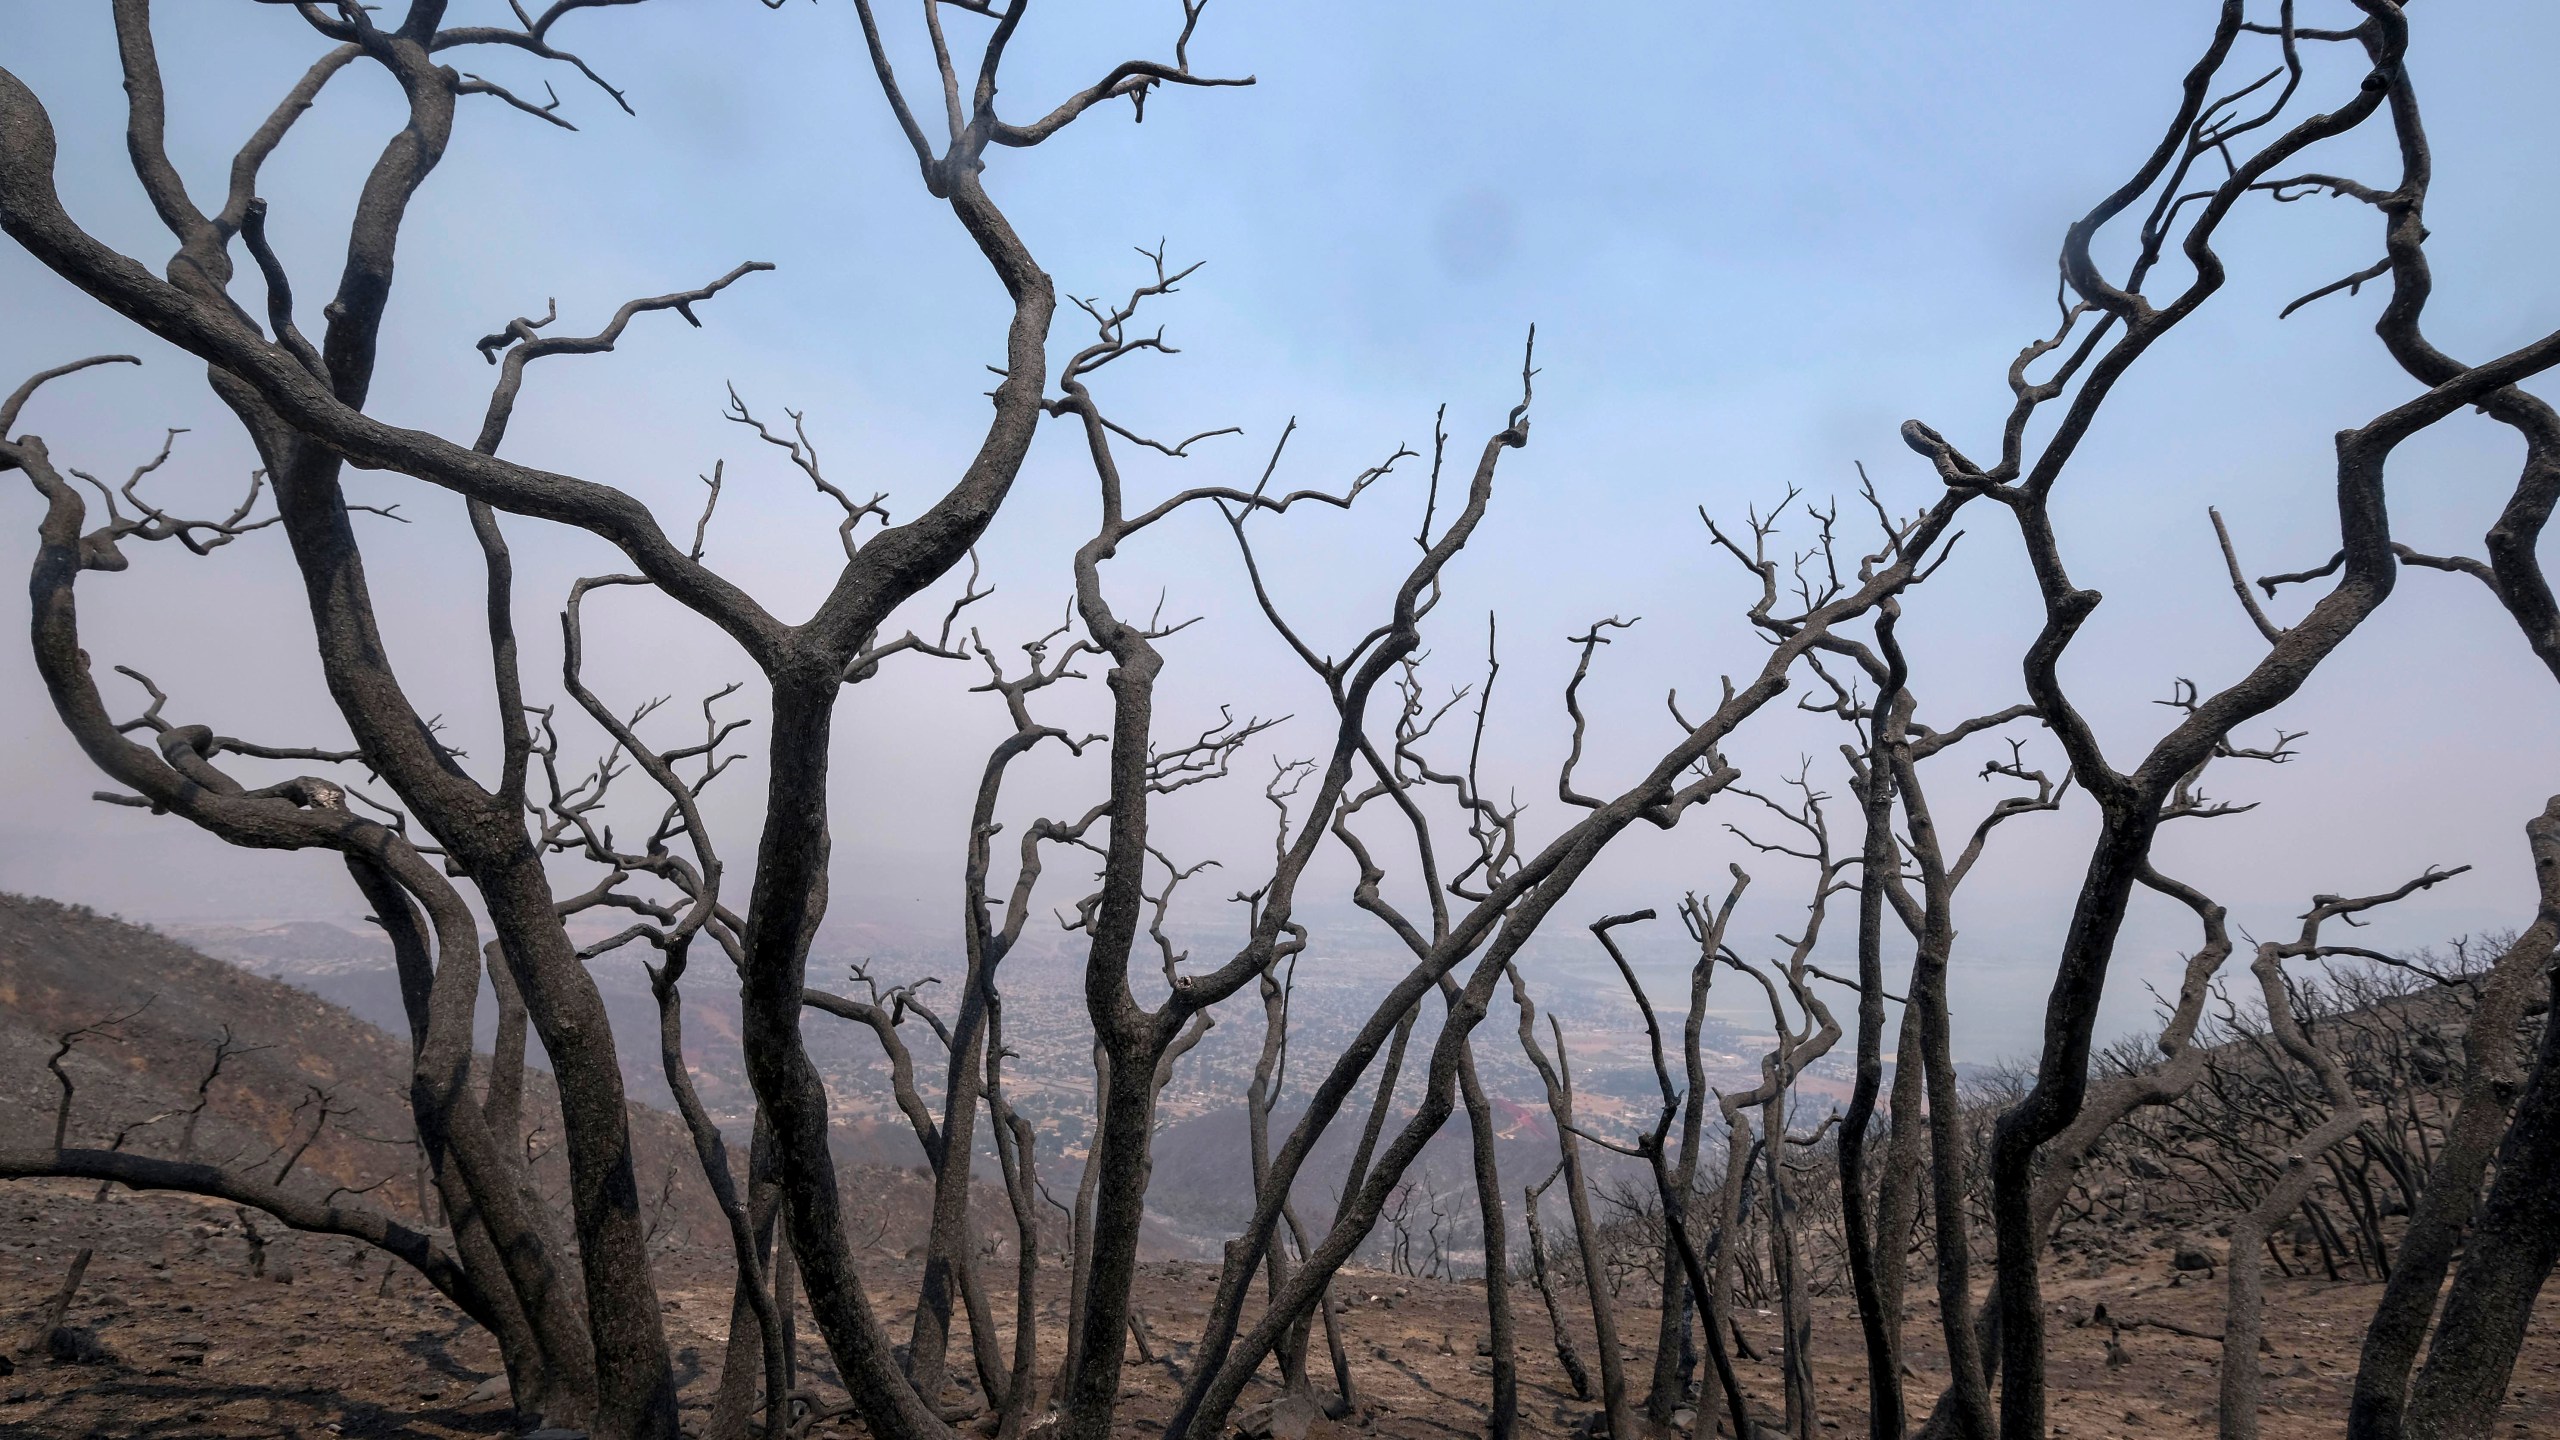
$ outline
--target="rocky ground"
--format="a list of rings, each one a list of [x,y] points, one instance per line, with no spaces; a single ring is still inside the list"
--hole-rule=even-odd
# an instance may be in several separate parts
[[[0,1331],[12,1347],[81,1244],[96,1254],[52,1352],[21,1354],[0,1382],[0,1434],[45,1437],[378,1437],[421,1440],[512,1434],[494,1345],[412,1275],[351,1242],[270,1234],[262,1276],[251,1273],[250,1246],[232,1209],[184,1197],[115,1195],[97,1204],[93,1186],[28,1181],[0,1189]],[[2209,1334],[2219,1328],[2220,1285],[2172,1268],[2165,1248],[2154,1260],[2050,1277],[2054,1433],[2073,1438],[2212,1432],[2219,1345],[2166,1327]],[[1365,1409],[1315,1432],[1415,1439],[1482,1434],[1481,1296],[1476,1286],[1352,1273],[1344,1322]],[[2365,1313],[2378,1290],[2372,1284],[2272,1279],[2268,1353],[2263,1355],[2267,1440],[2337,1434]],[[1150,1262],[1139,1292],[1155,1359],[1130,1361],[1125,1433],[1155,1434],[1172,1405],[1213,1276],[1204,1266]],[[728,1307],[728,1270],[720,1253],[687,1244],[666,1256],[664,1296],[689,1418],[698,1419],[715,1383]],[[1583,1434],[1594,1408],[1566,1388],[1534,1290],[1521,1295],[1522,1417],[1529,1435]],[[1863,1431],[1862,1371],[1854,1317],[1838,1297],[1818,1301],[1815,1362],[1825,1433]],[[2560,1434],[2560,1302],[2547,1297],[2499,1425],[2514,1436]],[[1934,1311],[1915,1313],[1914,1396],[1934,1396]],[[872,1271],[894,1324],[912,1267],[878,1256]],[[823,1396],[841,1399],[822,1351],[803,1330],[802,1363]],[[1766,1359],[1740,1363],[1746,1386],[1774,1403],[1778,1367]],[[1752,1313],[1742,1327],[1765,1357],[1774,1351],[1775,1319]],[[1630,1304],[1619,1324],[1628,1337],[1650,1337],[1652,1312]],[[816,1434],[858,1436],[853,1421],[827,1421]],[[2099,1303],[2126,1329],[2083,1323]],[[1593,1357],[1586,1319],[1574,1305],[1585,1363]],[[1054,1362],[1060,1305],[1045,1305]],[[1639,1387],[1648,1362],[1631,1352],[1629,1372]],[[2109,1364],[2108,1339],[2120,1334],[2121,1358]]]

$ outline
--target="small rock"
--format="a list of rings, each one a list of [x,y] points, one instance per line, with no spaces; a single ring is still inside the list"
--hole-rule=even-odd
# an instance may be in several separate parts
[[[502,1374],[486,1378],[464,1397],[463,1404],[472,1405],[510,1398],[511,1390],[506,1377]]]
[[[2212,1255],[2200,1246],[2190,1241],[2181,1241],[2174,1247],[2171,1260],[2172,1269],[2178,1271],[2214,1271],[2219,1264]]]
[[[1270,1440],[1306,1440],[1315,1425],[1324,1418],[1320,1408],[1311,1398],[1301,1395],[1288,1395],[1275,1402],[1269,1412]]]

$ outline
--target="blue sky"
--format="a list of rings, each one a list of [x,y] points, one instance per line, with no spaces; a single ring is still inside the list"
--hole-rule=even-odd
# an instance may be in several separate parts
[[[1247,431],[1137,473],[1150,486],[1249,476],[1288,417],[1301,421],[1284,476],[1334,483],[1403,442],[1426,448],[1436,405],[1466,455],[1515,399],[1521,335],[1540,327],[1536,426],[1443,610],[1440,680],[1467,681],[1489,608],[1507,637],[1495,739],[1524,796],[1551,793],[1568,634],[1604,614],[1646,617],[1606,658],[1595,771],[1632,767],[1664,739],[1659,696],[1757,665],[1740,575],[1708,552],[1695,513],[1845,489],[1861,459],[1903,508],[1926,502],[1933,482],[1894,437],[1909,416],[1982,449],[2017,344],[2047,327],[2060,231],[2152,143],[2213,14],[2207,3],[1691,5],[1216,3],[1190,51],[1202,71],[1255,74],[1254,88],[1158,95],[1143,126],[1099,110],[1047,147],[993,157],[987,182],[1064,291],[1110,295],[1141,277],[1134,244],[1207,264],[1157,313],[1183,354],[1132,361],[1101,392],[1120,417],[1150,432]],[[910,515],[972,450],[1005,314],[1001,291],[921,184],[868,75],[850,4],[666,0],[570,18],[558,34],[631,94],[633,118],[569,74],[553,75],[575,135],[474,99],[406,234],[379,412],[467,436],[491,378],[470,341],[556,296],[566,326],[590,329],[624,298],[700,284],[746,258],[777,263],[703,307],[704,330],[644,320],[616,356],[537,367],[508,453],[627,486],[686,524],[715,459],[730,473],[711,547],[779,610],[803,610],[829,580],[834,522],[787,467],[717,416],[728,381],[764,414],[802,408],[838,483]],[[2374,226],[2343,201],[2258,207],[2231,228],[2232,287],[2128,383],[2066,485],[2059,513],[2078,579],[2109,595],[2071,671],[2121,759],[2150,741],[2171,679],[2236,676],[2257,643],[2222,586],[2204,506],[2221,505],[2254,569],[2296,568],[2329,553],[2328,436],[2408,393],[2369,335],[2375,296],[2338,297],[2278,323],[2282,302],[2374,258]],[[2376,928],[2393,945],[2524,923],[2532,899],[2519,826],[2559,781],[2549,690],[2486,598],[2444,576],[2419,575],[2278,720],[2312,734],[2298,763],[2218,777],[2252,814],[2171,832],[2161,856],[2263,932],[2284,928],[2312,891],[2386,889],[2430,862],[2479,866]],[[2560,147],[2548,76],[2560,11],[2489,0],[2421,6],[2413,57],[2436,143],[2434,334],[2457,353],[2488,353],[2560,323],[2552,188],[2529,179]],[[324,861],[232,852],[165,821],[88,802],[97,780],[54,727],[22,651],[0,648],[0,882],[153,918],[346,916],[356,901]],[[335,739],[282,544],[267,535],[203,559],[155,554],[82,590],[99,662],[141,665],[216,728],[282,743]],[[999,716],[955,674],[922,666],[847,701],[834,924],[927,932],[950,915],[963,795]],[[150,365],[61,386],[26,417],[63,457],[106,474],[148,458],[164,425],[192,426],[164,478],[171,496],[228,496],[250,462],[198,371],[0,245],[0,373],[135,348]],[[0,58],[53,108],[68,203],[93,230],[155,261],[168,248],[123,163],[112,32],[100,7],[0,0]],[[1983,1057],[2030,1043],[2086,815],[2015,834],[1967,899],[1957,984],[1962,1048]],[[1220,526],[1170,525],[1123,561],[1121,593],[1210,619],[1170,648],[1169,727],[1220,704],[1307,716],[1319,700],[1245,611]],[[284,7],[163,4],[175,152],[200,193],[317,46]],[[416,520],[371,549],[404,676],[468,740],[490,733],[467,599],[440,599],[471,562],[451,500],[378,477]],[[2035,618],[2005,521],[1980,515],[1952,569],[1911,607],[1923,700],[1947,715],[2016,699],[2016,650]],[[322,288],[363,166],[395,120],[383,80],[351,70],[269,168],[275,233],[307,296]],[[1412,474],[1345,516],[1291,517],[1262,540],[1296,613],[1321,632],[1357,634],[1410,541]],[[1055,615],[1092,500],[1069,437],[1047,437],[988,544],[989,633],[1032,634]],[[1176,5],[1042,0],[1016,41],[1004,92],[1017,115],[1171,41]],[[2514,445],[2468,418],[2410,448],[2396,467],[2396,523],[2423,549],[2471,547],[2513,474]],[[597,678],[630,699],[747,678],[749,668],[704,627],[631,595],[600,612]],[[1740,850],[1714,813],[1630,842],[1590,887],[1593,914],[1715,883]],[[519,525],[528,634],[542,676],[550,606],[572,576],[618,567],[594,542]],[[2188,937],[2176,914],[2143,911],[2131,930],[2109,1023],[2133,1024]],[[1263,842],[1258,799],[1192,796],[1169,832],[1195,852],[1249,862]],[[1787,717],[1735,747],[1757,779],[1833,755],[1837,735]],[[1802,902],[1793,878],[1767,868],[1754,934],[1792,928]],[[24,562],[36,510],[25,492],[0,501],[0,565]],[[1026,780],[1024,802],[1075,803],[1090,775],[1065,765]],[[1952,756],[1937,793],[1966,820],[1990,795]],[[752,832],[752,765],[720,813],[734,853]],[[540,70],[491,55],[485,73],[539,94]],[[2322,157],[2340,170],[2379,158],[2355,142]]]

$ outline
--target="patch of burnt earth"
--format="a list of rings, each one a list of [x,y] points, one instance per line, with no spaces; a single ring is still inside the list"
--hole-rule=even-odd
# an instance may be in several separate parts
[[[84,1246],[94,1253],[62,1326],[93,1338],[87,1354],[15,1354],[13,1372],[0,1378],[0,1434],[52,1437],[413,1437],[417,1440],[514,1434],[506,1404],[468,1402],[499,1369],[494,1343],[413,1273],[359,1243],[283,1232],[270,1221],[258,1224],[264,1252],[254,1270],[248,1234],[232,1207],[181,1196],[112,1194],[97,1203],[93,1185],[17,1181],[1,1192],[0,1293],[19,1301],[0,1324],[13,1350],[23,1347],[31,1312],[59,1287],[72,1257]]]
[[[18,1182],[0,1191],[0,1333],[13,1348],[82,1245],[95,1254],[63,1325],[85,1338],[56,1357],[41,1346],[0,1377],[0,1433],[50,1440],[363,1436],[419,1440],[516,1435],[494,1345],[413,1274],[356,1243],[280,1232],[264,1223],[264,1275],[253,1274],[249,1237],[232,1207],[177,1196],[110,1194],[70,1182]],[[2062,1440],[2214,1433],[2222,1286],[2217,1241],[2203,1241],[2217,1268],[2178,1270],[2174,1242],[2127,1264],[2048,1273],[2053,1430]],[[1288,1408],[1268,1366],[1244,1396],[1230,1434],[1429,1440],[1486,1433],[1488,1376],[1481,1286],[1348,1269],[1339,1286],[1341,1328],[1360,1404],[1338,1419]],[[2337,1434],[2375,1284],[2270,1275],[2262,1432],[2269,1440],[2308,1440]],[[1205,1263],[1147,1261],[1134,1291],[1148,1347],[1129,1349],[1121,1434],[1158,1436],[1179,1398],[1217,1274]],[[727,1254],[702,1243],[676,1243],[661,1256],[661,1290],[688,1425],[699,1425],[717,1382],[731,1299]],[[1517,1293],[1521,1435],[1562,1438],[1594,1435],[1596,1402],[1574,1396],[1534,1292]],[[1866,1404],[1858,1325],[1845,1295],[1815,1298],[1814,1364],[1821,1434],[1863,1434]],[[2560,1299],[2546,1296],[2513,1377],[2500,1436],[2560,1435]],[[1935,1304],[1923,1292],[1909,1316],[1910,1403],[1916,1426],[1944,1382]],[[1757,1357],[1736,1360],[1742,1382],[1764,1414],[1775,1416],[1780,1380],[1776,1319],[1748,1307],[1734,1319]],[[901,1340],[911,1323],[916,1263],[876,1248],[862,1257],[884,1320]],[[1639,1396],[1650,1374],[1655,1317],[1636,1275],[1619,1298],[1627,1377]],[[830,1409],[847,1398],[805,1314],[798,1325],[800,1382]],[[1043,1264],[1042,1366],[1062,1360],[1065,1314],[1062,1268]],[[1567,1325],[1586,1365],[1595,1359],[1586,1301],[1565,1294]],[[1691,1397],[1681,1419],[1715,1433],[1720,1404]],[[1333,1395],[1321,1331],[1309,1362],[1319,1396]],[[836,1417],[813,1428],[817,1437],[861,1437],[860,1424]],[[997,1291],[996,1321],[1010,1328],[1010,1295]],[[954,1337],[955,1370],[966,1374],[967,1344]]]

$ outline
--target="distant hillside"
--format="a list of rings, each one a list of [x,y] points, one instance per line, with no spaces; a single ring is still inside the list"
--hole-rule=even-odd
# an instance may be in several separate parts
[[[247,1043],[278,1046],[234,1063],[212,1109],[238,1117],[245,1154],[264,1153],[292,1133],[292,1109],[317,1084],[344,1082],[338,1104],[361,1107],[333,1127],[311,1160],[345,1183],[371,1184],[396,1167],[414,1204],[403,1011],[388,946],[378,934],[319,921],[176,927],[177,938],[48,901],[0,897],[0,988],[6,1011],[0,1097],[13,1101],[10,1126],[50,1125],[52,1083],[41,1067],[53,1033],[160,999],[120,1030],[127,1042],[88,1042],[72,1061],[83,1088],[73,1133],[99,1141],[128,1120],[186,1104],[224,1021]],[[1149,1192],[1148,1252],[1167,1257],[1210,1257],[1250,1211],[1249,1164],[1238,1109],[1262,1043],[1260,1010],[1239,1001],[1179,1065],[1166,1099]],[[1027,949],[1007,967],[1007,1040],[1014,1100],[1040,1131],[1039,1174],[1054,1195],[1072,1195],[1089,1139],[1091,1042],[1083,1011],[1081,958],[1068,947]],[[1565,975],[1544,983],[1542,1009],[1559,1015],[1573,1048],[1583,1118],[1615,1133],[1649,1119],[1656,1103],[1653,1072],[1631,1009],[1614,986],[1577,986]],[[924,1156],[890,1098],[887,1067],[875,1038],[859,1025],[813,1014],[806,1041],[835,1101],[835,1156],[847,1174],[911,1171]],[[698,1186],[658,1061],[656,1008],[636,955],[609,955],[590,964],[617,1038],[628,1093],[640,1111],[643,1192],[655,1195],[672,1158],[682,1195]],[[1406,963],[1395,955],[1328,955],[1300,966],[1291,1016],[1293,1062],[1273,1141],[1285,1136],[1305,1093]],[[741,1143],[754,1106],[744,1073],[736,985],[723,966],[700,967],[686,988],[687,1061],[708,1110]],[[1505,1135],[1499,1153],[1507,1190],[1542,1179],[1557,1154],[1542,1092],[1512,1041],[1508,994],[1475,1047]],[[1460,1115],[1432,1139],[1416,1172],[1417,1202],[1473,1213],[1468,1128]],[[1297,1194],[1310,1221],[1330,1213],[1367,1108],[1367,1087],[1312,1155]],[[1757,1080],[1758,1046],[1733,1023],[1712,1016],[1705,1025],[1710,1081],[1727,1086]],[[956,972],[917,948],[874,964],[884,984]],[[943,1057],[920,1023],[909,1026],[919,1087],[937,1105]],[[1847,1093],[1845,1069],[1836,1059],[1805,1078],[1800,1093],[1817,1114]],[[1437,1017],[1419,1027],[1394,1122],[1410,1118]],[[842,957],[812,962],[812,982],[850,989]],[[1590,1163],[1615,1182],[1641,1178],[1631,1165],[1595,1151]],[[908,1203],[889,1203],[891,1248],[905,1232]],[[484,990],[478,1034],[488,1044],[496,1008]],[[996,1178],[981,1128],[980,1180]]]
[[[202,953],[306,991],[394,1034],[403,1032],[406,1022],[389,942],[377,932],[353,930],[329,922],[301,920],[261,926],[195,925],[172,927],[176,937]],[[590,965],[620,1044],[626,1089],[633,1098],[660,1108],[672,1108],[673,1100],[658,1064],[656,1007],[638,963],[630,956],[612,956]],[[735,1012],[735,998],[711,993],[732,987],[697,982],[686,987],[690,1023],[707,1025],[714,1034],[735,1032],[717,1011]],[[746,1109],[744,1096],[727,1094],[732,1065],[718,1065],[704,1082],[705,1100],[717,1116]],[[476,1042],[483,1047],[493,1044],[496,1007],[485,983],[476,1023]]]
[[[210,1091],[198,1127],[197,1153],[207,1160],[270,1167],[311,1128],[319,1094],[333,1113],[296,1168],[352,1188],[375,1187],[374,1202],[416,1214],[420,1159],[408,1102],[409,1046],[377,1023],[301,988],[213,958],[148,928],[44,899],[0,894],[0,1145],[49,1145],[60,1089],[44,1065],[61,1032],[129,1015],[80,1043],[63,1063],[76,1087],[68,1134],[73,1144],[104,1145],[135,1120],[168,1117],[135,1130],[127,1146],[145,1153],[176,1153],[180,1129],[226,1028],[237,1050]],[[634,1103],[632,1115],[641,1189],[654,1202],[664,1194],[670,1222],[720,1229],[682,1127],[673,1115]],[[547,1075],[529,1077],[526,1115],[544,1155],[536,1180],[548,1192],[564,1186],[556,1102]],[[299,941],[328,926],[300,926]]]
[[[392,1034],[405,1033],[405,1016],[390,947],[382,936],[321,921],[301,920],[258,926],[204,924],[172,927],[173,935],[196,951],[306,992]],[[700,1099],[733,1141],[743,1143],[755,1107],[743,1066],[741,1017],[736,985],[726,966],[706,959],[684,986],[687,1059]],[[843,1163],[900,1166],[920,1164],[924,1153],[887,1102],[886,1068],[869,1034],[828,1021],[811,1026],[808,1043],[823,1071],[873,1087],[881,1098],[876,1115],[848,1117],[838,1150]],[[660,1065],[657,1006],[641,963],[644,947],[588,962],[616,1039],[627,1096],[670,1113],[675,1105]],[[494,1042],[496,1003],[485,982],[475,1025],[475,1043],[485,1048]],[[938,1079],[939,1065],[926,1065],[927,1079]],[[544,1064],[538,1043],[531,1064]]]

